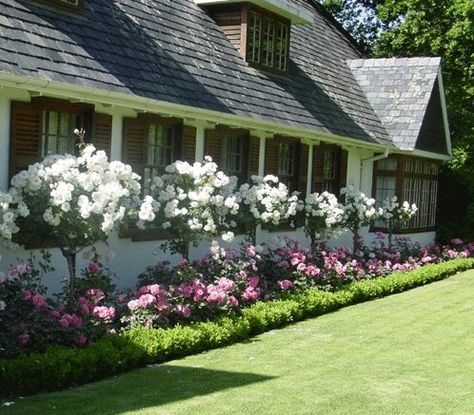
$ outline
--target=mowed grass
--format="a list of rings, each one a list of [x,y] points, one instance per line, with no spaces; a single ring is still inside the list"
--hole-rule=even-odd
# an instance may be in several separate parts
[[[0,408],[0,414],[186,414],[291,414],[474,414],[474,271],[469,271],[440,282],[382,299],[346,308],[336,312],[264,334],[243,343],[132,372],[122,376],[58,393],[46,394],[15,400],[13,405]]]

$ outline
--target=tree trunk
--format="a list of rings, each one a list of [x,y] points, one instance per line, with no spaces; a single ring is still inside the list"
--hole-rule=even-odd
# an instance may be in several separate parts
[[[75,297],[75,290],[76,268],[76,252],[71,250],[67,248],[61,248],[61,251],[67,262],[69,274],[69,292],[68,296],[70,301],[74,301]]]
[[[357,254],[359,250],[360,246],[360,236],[358,232],[359,231],[353,231],[353,242],[352,255],[355,257]]]

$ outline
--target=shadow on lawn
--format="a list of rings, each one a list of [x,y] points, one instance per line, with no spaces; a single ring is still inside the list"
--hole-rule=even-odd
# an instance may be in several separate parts
[[[82,413],[99,413],[103,415],[114,415],[144,408],[157,408],[167,403],[184,400],[217,392],[223,390],[270,380],[274,377],[249,373],[222,371],[196,367],[187,367],[163,364],[164,365],[156,365],[121,376],[112,380],[76,389],[75,396],[80,396],[81,403],[69,395],[63,397],[72,405],[71,399],[75,401],[73,406],[82,408]]]

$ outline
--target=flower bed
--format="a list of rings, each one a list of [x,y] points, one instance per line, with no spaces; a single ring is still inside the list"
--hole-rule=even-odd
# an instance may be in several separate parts
[[[434,281],[442,279],[461,271],[474,268],[474,258],[458,258],[444,263],[432,264],[406,272],[396,272],[386,277],[354,282],[332,292],[315,289],[309,289],[299,293],[289,294],[284,298],[270,302],[260,302],[243,309],[241,315],[226,316],[218,318],[213,322],[197,322],[186,326],[178,325],[172,328],[151,329],[139,327],[124,332],[120,335],[108,335],[82,349],[70,348],[61,346],[49,349],[44,353],[0,360],[0,381],[2,395],[30,394],[41,391],[58,389],[106,377],[147,364],[159,362],[229,344],[267,330],[283,326],[287,323],[322,314],[345,306],[399,292]]]

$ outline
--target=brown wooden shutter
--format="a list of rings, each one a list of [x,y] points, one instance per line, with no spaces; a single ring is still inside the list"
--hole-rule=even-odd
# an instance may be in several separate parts
[[[205,156],[211,156],[214,162],[220,167],[221,165],[221,140],[222,132],[217,130],[206,130],[205,141]]]
[[[296,190],[300,192],[302,198],[306,195],[307,176],[308,168],[309,146],[306,144],[300,143],[299,167],[298,172],[299,177],[297,189]]]
[[[9,174],[10,178],[21,170],[27,169],[30,164],[40,161],[41,157],[41,110],[37,107],[29,103],[17,102],[12,102],[11,125],[10,165]]]
[[[339,175],[339,188],[337,192],[339,196],[339,190],[347,185],[347,181],[348,159],[348,151],[346,150],[342,150],[341,148],[340,154]]]
[[[196,128],[191,126],[184,126],[183,133],[183,138],[181,158],[184,161],[191,163],[195,161],[196,137]]]
[[[259,160],[260,142],[260,138],[251,136],[249,140],[249,160],[248,177],[249,180],[252,175],[258,175],[259,169]]]
[[[313,166],[312,179],[313,177],[312,184],[312,192],[316,192],[320,193],[323,191],[324,171],[324,154],[323,147],[319,146],[315,146],[313,152]]]
[[[277,176],[278,174],[278,160],[279,146],[279,142],[274,139],[270,139],[266,141],[265,165],[265,175],[271,174]]]
[[[112,116],[107,114],[95,113],[93,116],[93,130],[92,141],[97,150],[104,150],[110,158],[111,151],[112,129]]]
[[[143,177],[144,169],[144,165],[146,161],[146,147],[145,143],[146,135],[146,122],[140,119],[128,118],[124,118],[123,135],[123,159],[126,163],[131,165],[134,171]]]

